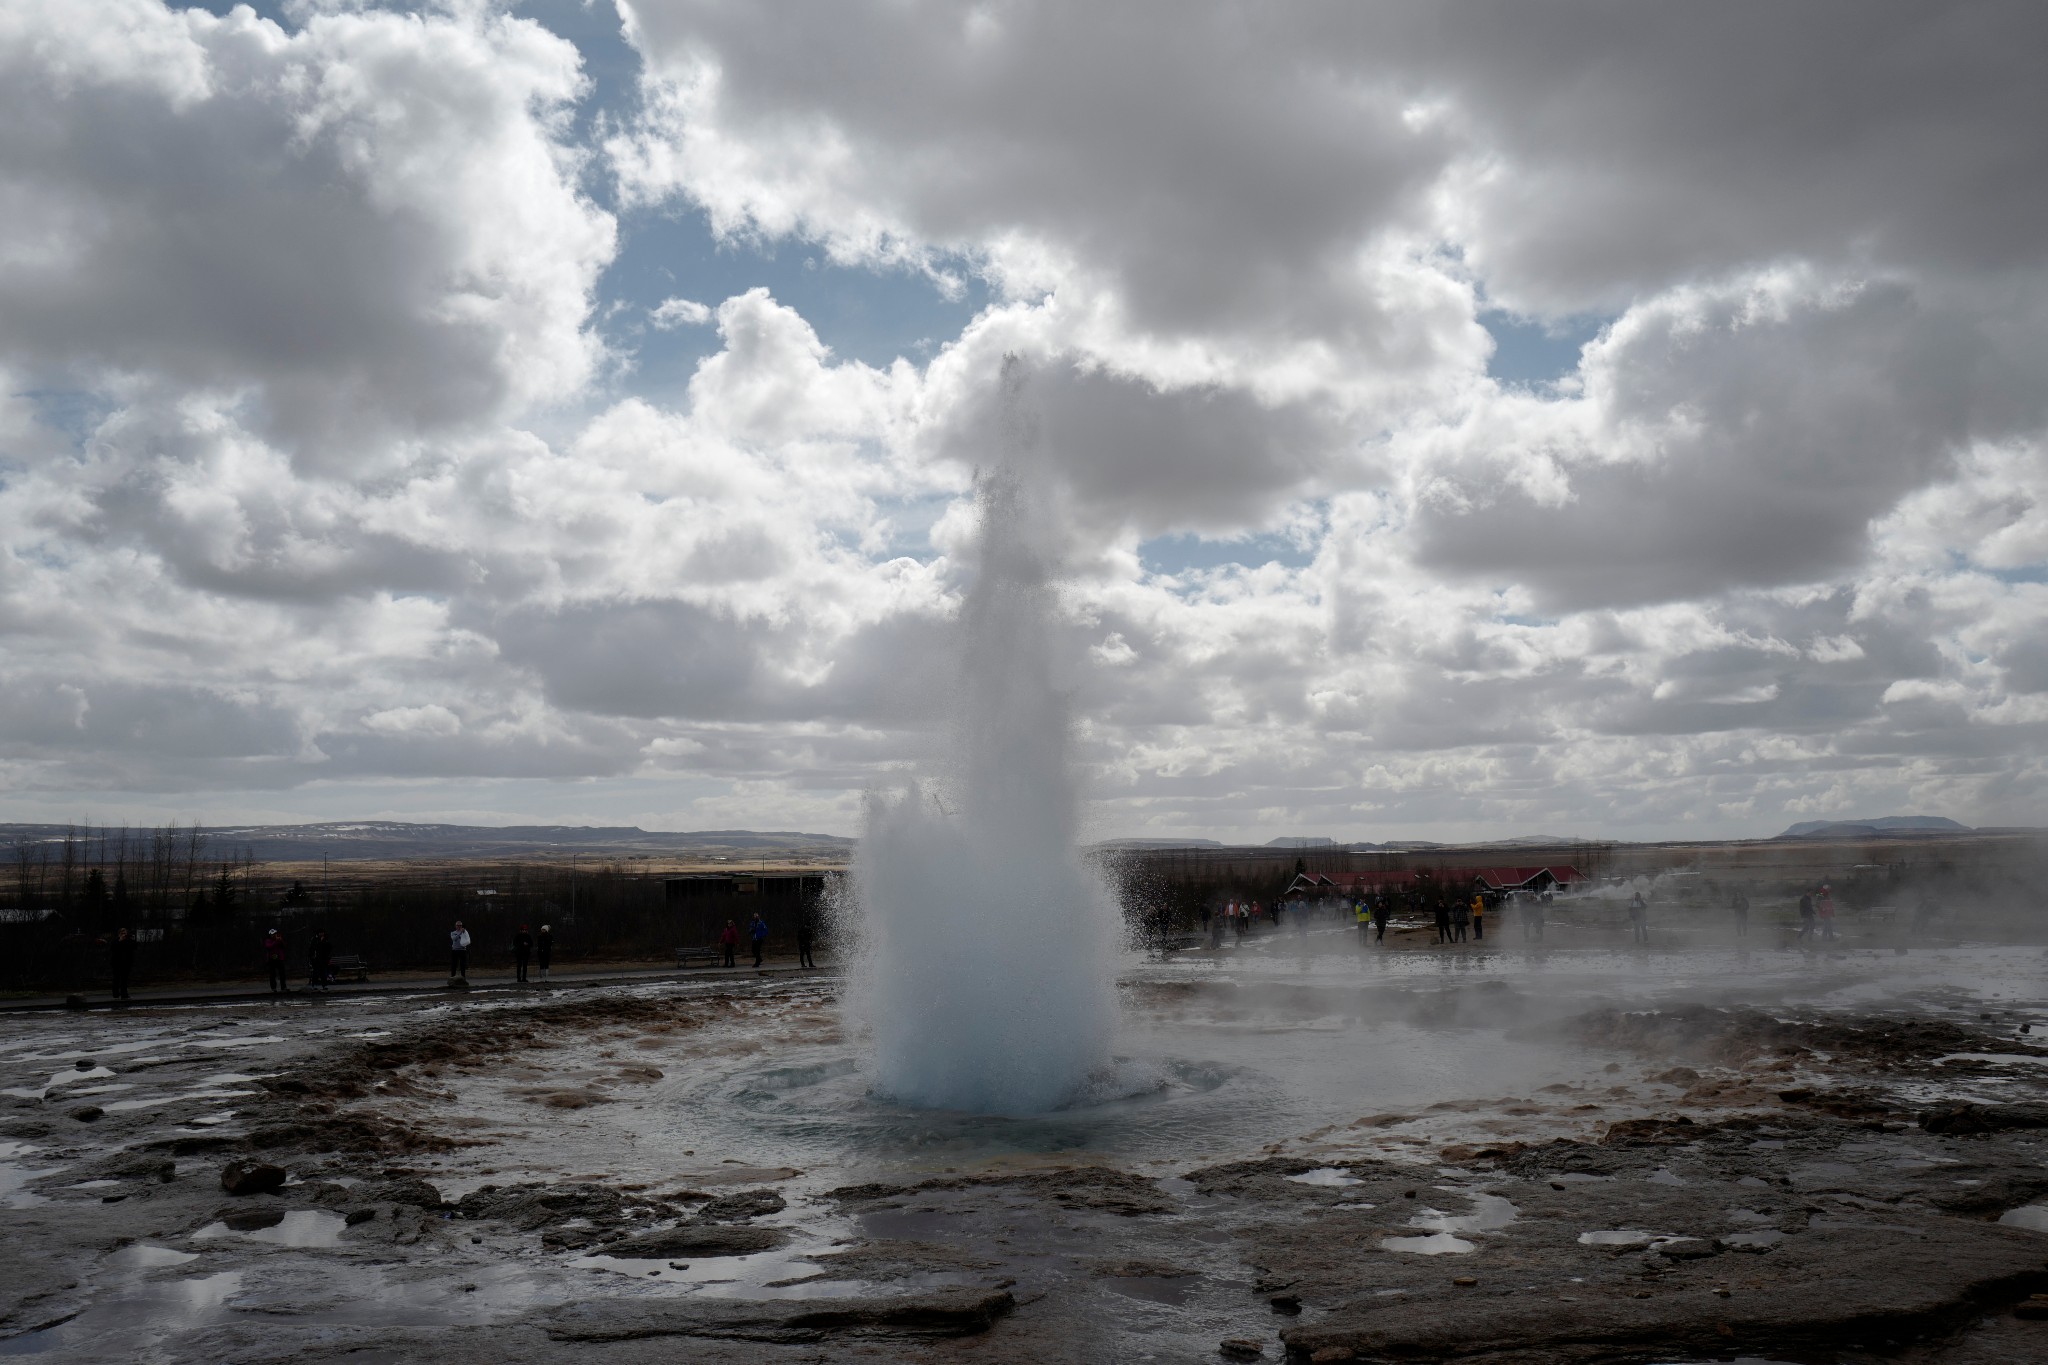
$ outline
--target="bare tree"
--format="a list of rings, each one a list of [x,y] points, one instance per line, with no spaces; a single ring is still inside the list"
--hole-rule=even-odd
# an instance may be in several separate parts
[[[35,847],[27,834],[23,833],[16,838],[12,851],[17,883],[17,907],[24,912],[32,907],[35,878]]]
[[[81,857],[82,848],[77,826],[67,826],[61,849],[61,879],[59,890],[61,908],[68,913],[72,905],[74,883]]]
[[[183,854],[183,895],[180,903],[182,908],[191,906],[195,887],[201,874],[201,858],[207,843],[207,837],[201,824],[195,819],[185,834]]]

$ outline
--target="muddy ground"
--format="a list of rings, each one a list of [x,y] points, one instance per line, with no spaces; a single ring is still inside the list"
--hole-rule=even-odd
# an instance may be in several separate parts
[[[273,1010],[159,1009],[0,1021],[1,1353],[84,1361],[1007,1361],[1212,1360],[1568,1362],[1887,1359],[1967,1365],[2048,1359],[2048,1024],[2024,991],[1880,990],[1892,967],[1844,955],[1819,1004],[1743,1000],[1744,968],[1680,973],[1650,1001],[1569,997],[1476,959],[1467,980],[1401,989],[1342,964],[1282,980],[1134,970],[1125,1004],[1166,1032],[1235,1019],[1280,1050],[1332,1028],[1407,1047],[1374,1001],[1401,1001],[1400,1028],[1519,1037],[1578,1068],[1522,1090],[1459,1088],[1404,1111],[1355,1104],[1344,1121],[1169,1151],[875,1151],[855,1160],[777,1164],[791,1149],[683,1112],[736,1091],[693,1090],[694,1077],[754,1075],[766,1056],[841,1045],[833,985],[762,982],[357,1002],[300,998]]]

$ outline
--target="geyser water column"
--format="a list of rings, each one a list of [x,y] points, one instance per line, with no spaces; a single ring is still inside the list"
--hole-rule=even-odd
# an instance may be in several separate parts
[[[903,1105],[1003,1114],[1039,1113],[1066,1103],[1109,1058],[1115,1023],[1115,959],[1119,921],[1112,896],[1077,856],[1079,793],[1071,754],[1072,718],[1069,700],[1056,684],[1054,584],[1037,506],[1017,473],[1007,468],[979,480],[979,568],[958,618],[959,665],[946,761],[939,772],[896,797],[870,795],[854,879],[860,929],[850,999],[853,1017],[871,1033],[874,1089]]]

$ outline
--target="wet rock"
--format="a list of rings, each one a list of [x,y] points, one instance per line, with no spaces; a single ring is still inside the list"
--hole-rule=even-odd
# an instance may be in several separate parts
[[[1609,1125],[1602,1139],[1603,1146],[1662,1146],[1688,1143],[1698,1139],[1700,1127],[1690,1117],[1680,1116],[1673,1119],[1644,1118],[1618,1121]]]
[[[1224,1360],[1243,1361],[1258,1360],[1264,1356],[1264,1343],[1251,1339],[1243,1338],[1230,1338],[1219,1342],[1218,1353]]]
[[[1985,1171],[1975,1184],[1931,1191],[1925,1197],[1936,1207],[1946,1212],[1971,1217],[1994,1217],[2010,1209],[2039,1201],[2048,1195],[2048,1169],[2029,1164],[2015,1169],[1971,1168]]]
[[[625,1196],[607,1187],[590,1183],[527,1183],[506,1187],[486,1185],[466,1195],[454,1206],[458,1217],[466,1219],[484,1218],[505,1222],[519,1229],[530,1231],[580,1219],[599,1224],[620,1220],[628,1203]]]
[[[375,1220],[378,1211],[373,1207],[359,1207],[347,1211],[344,1216],[344,1222],[346,1226],[356,1226]]]
[[[415,1176],[380,1181],[357,1188],[357,1198],[430,1210],[440,1210],[444,1205],[441,1193],[434,1185]]]
[[[848,1250],[812,1253],[804,1258],[823,1268],[825,1278],[886,1283],[922,1275],[966,1272],[993,1268],[995,1262],[975,1255],[955,1245],[887,1239],[878,1239]]]
[[[1949,1331],[2048,1281],[2038,1241],[2024,1242],[1995,1226],[1933,1216],[1916,1218],[1907,1237],[1895,1213],[1886,1222],[1812,1230],[1775,1248],[1763,1279],[1745,1275],[1738,1289],[1754,1284],[1767,1290],[1720,1298],[1712,1270],[1722,1262],[1676,1262],[1657,1274],[1654,1290],[1611,1260],[1603,1273],[1593,1261],[1594,1250],[1563,1246],[1561,1232],[1549,1233],[1545,1222],[1525,1219],[1511,1243],[1483,1244],[1474,1258],[1504,1267],[1529,1293],[1375,1298],[1374,1288],[1400,1283],[1401,1267],[1348,1253],[1338,1255],[1303,1238],[1289,1268],[1314,1285],[1316,1301],[1334,1303],[1329,1315],[1281,1333],[1292,1356],[1342,1346],[1367,1359],[1459,1359],[1535,1363],[1621,1359],[1694,1359],[1728,1353],[1775,1358],[1885,1344]],[[1667,1210],[1706,1216],[1710,1207],[1682,1191],[1644,1196],[1665,1201]],[[1277,1238],[1257,1250],[1260,1261],[1277,1260],[1284,1244]]]
[[[1770,1055],[1782,1057],[1827,1052],[1841,1064],[1865,1070],[1886,1071],[1924,1067],[1940,1056],[1961,1052],[2024,1053],[2026,1045],[1994,1031],[1970,1029],[1943,1018],[1857,1020],[1821,1014],[1790,1018],[1753,1009],[1725,1009],[1699,1005],[1672,1005],[1649,1011],[1600,1010],[1580,1017],[1568,1031],[1581,1041],[1658,1057],[1681,1057],[1737,1069]]]
[[[232,1195],[246,1195],[273,1192],[283,1187],[287,1179],[287,1173],[282,1167],[262,1162],[243,1160],[229,1163],[222,1171],[220,1181],[222,1188]]]
[[[70,1117],[80,1122],[90,1123],[95,1122],[104,1116],[105,1111],[101,1106],[88,1104],[77,1108],[70,1111]]]
[[[782,1246],[788,1239],[789,1232],[783,1228],[700,1224],[692,1223],[609,1242],[604,1249],[607,1255],[640,1259],[661,1259],[752,1254]]]
[[[286,1212],[283,1207],[267,1206],[258,1208],[242,1208],[223,1210],[218,1219],[231,1230],[243,1232],[261,1230],[276,1226],[282,1222]]]
[[[1946,1135],[1966,1136],[2013,1130],[2048,1128],[2048,1104],[2033,1103],[2011,1104],[1985,1104],[1959,1102],[1921,1114],[1918,1125],[1927,1132]]]
[[[531,1102],[555,1109],[576,1110],[613,1102],[611,1097],[599,1091],[587,1088],[539,1090],[520,1092]]]
[[[312,1152],[356,1152],[388,1155],[421,1152],[445,1152],[471,1144],[375,1113],[348,1113],[323,1116],[311,1121],[299,1120],[259,1127],[246,1137],[247,1145],[258,1150],[288,1148]]]
[[[1800,1087],[1777,1091],[1777,1098],[1783,1103],[1795,1105],[1839,1118],[1880,1121],[1892,1118],[1897,1110],[1878,1093],[1865,1090],[1822,1090]]]
[[[965,1288],[904,1296],[819,1300],[684,1300],[664,1303],[614,1299],[572,1304],[538,1315],[549,1337],[566,1342],[617,1342],[673,1336],[716,1338],[795,1344],[816,1342],[844,1336],[873,1338],[958,1337],[982,1333],[1016,1306],[1008,1291]]]
[[[1094,1275],[1113,1278],[1179,1278],[1196,1276],[1199,1272],[1168,1262],[1145,1260],[1118,1260],[1097,1263],[1093,1268]]]
[[[1070,1208],[1098,1210],[1127,1216],[1171,1212],[1178,1206],[1150,1179],[1105,1167],[1084,1167],[1015,1174],[937,1178],[908,1186],[872,1183],[836,1188],[824,1197],[846,1205],[871,1205],[927,1191],[945,1191],[1003,1187],[1034,1193]],[[1312,1169],[1313,1162],[1299,1168]]]
[[[1161,1192],[1153,1180],[1105,1167],[1090,1167],[1071,1170],[1036,1172],[1029,1175],[988,1181],[1042,1194],[1067,1207],[1092,1209],[1127,1216],[1172,1212],[1177,1205]]]
[[[87,1165],[75,1168],[71,1178],[77,1181],[94,1180],[133,1180],[169,1183],[175,1179],[176,1167],[173,1159],[142,1152],[126,1152],[113,1155]]]
[[[201,1134],[197,1135],[182,1135],[145,1144],[154,1149],[171,1151],[174,1155],[195,1155],[226,1150],[242,1146],[242,1137],[230,1134]]]
[[[740,1192],[710,1200],[697,1211],[697,1218],[709,1222],[741,1221],[782,1211],[786,1208],[786,1201],[780,1193],[771,1189]]]

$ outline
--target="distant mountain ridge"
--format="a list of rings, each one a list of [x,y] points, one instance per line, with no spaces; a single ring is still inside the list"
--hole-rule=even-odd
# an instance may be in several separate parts
[[[1824,820],[1796,822],[1775,838],[1779,839],[1860,838],[1930,834],[1973,833],[1972,828],[1945,817],[1925,816],[1888,816],[1872,819]]]
[[[719,830],[680,832],[648,831],[637,828],[553,825],[479,826],[388,821],[347,821],[291,825],[233,825],[205,826],[209,857],[225,857],[246,850],[258,861],[378,860],[420,858],[520,858],[586,855],[608,857],[680,855],[757,857],[772,853],[848,854],[855,841],[840,836],[790,831]],[[70,832],[85,835],[84,826],[0,824],[0,845],[59,842]],[[132,826],[128,836],[147,841],[153,830]],[[94,825],[90,836],[97,840],[100,830]]]

